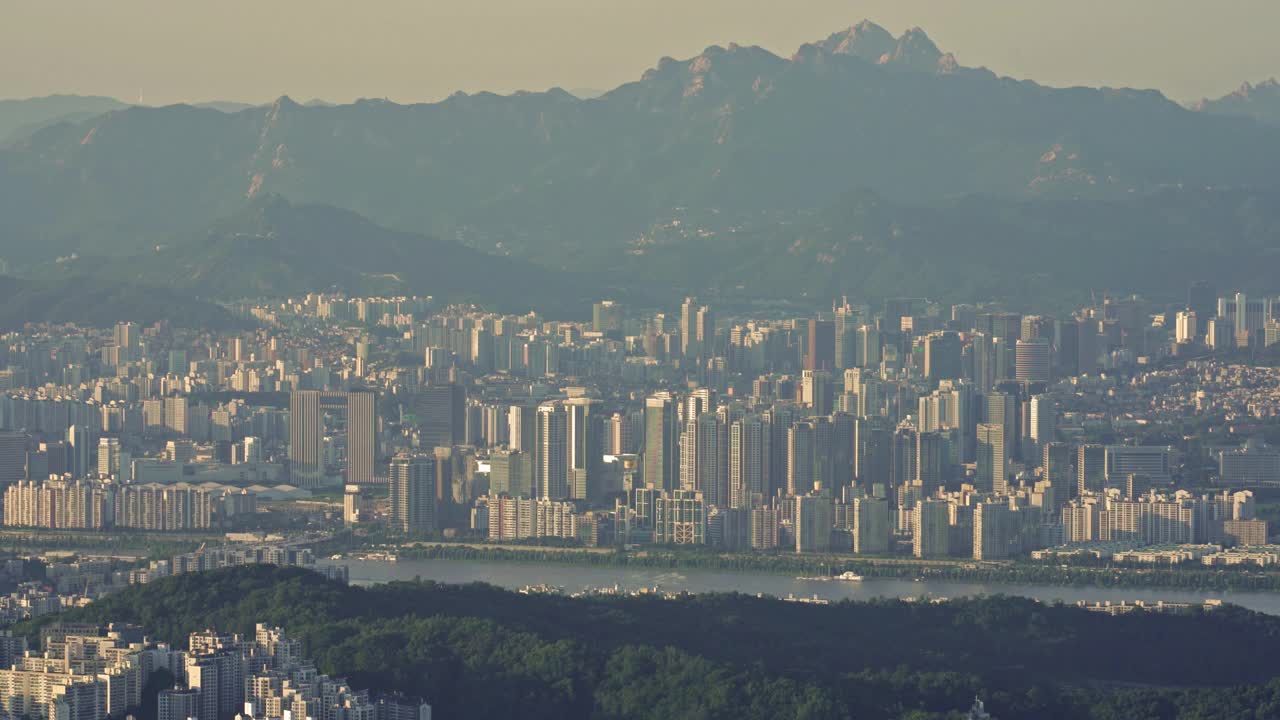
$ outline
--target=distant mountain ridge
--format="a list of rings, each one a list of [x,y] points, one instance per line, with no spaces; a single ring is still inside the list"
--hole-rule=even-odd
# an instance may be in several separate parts
[[[1090,291],[1139,292],[1158,298],[1180,298],[1191,281],[1211,277],[1225,287],[1273,291],[1280,268],[1280,192],[1173,190],[1119,200],[967,197],[935,208],[900,206],[868,192],[849,193],[825,209],[723,224],[683,220],[680,227],[656,228],[632,249],[624,266],[628,276],[664,278],[676,286],[702,286],[723,295],[745,298],[800,298],[923,296],[959,301],[1008,300],[1012,306],[1069,309],[1089,300]],[[699,232],[679,232],[686,224],[699,228]]]
[[[61,122],[79,123],[112,111],[130,107],[132,104],[110,97],[54,94],[47,96],[22,99],[0,99],[0,145],[17,142],[28,137],[44,127]],[[212,109],[225,113],[233,113],[257,107],[255,104],[232,101],[191,102],[192,107]],[[329,104],[316,98],[308,102],[307,106],[323,106]]]
[[[492,273],[573,272],[654,287],[713,278],[722,288],[764,286],[779,294],[808,296],[821,286],[883,292],[887,277],[922,278],[909,270],[935,257],[967,258],[947,227],[985,227],[1002,235],[987,246],[978,232],[963,237],[975,256],[1003,243],[1050,257],[1075,242],[1110,250],[1134,278],[1152,279],[1136,267],[1161,239],[1118,236],[1100,223],[1124,221],[1135,233],[1210,226],[1235,191],[1266,203],[1280,187],[1280,129],[1236,114],[1185,108],[1154,91],[1100,88],[1052,88],[963,65],[916,27],[897,37],[864,21],[782,57],[757,46],[713,46],[691,59],[664,58],[634,81],[586,100],[559,89],[502,95],[457,93],[438,103],[403,105],[380,99],[307,107],[287,98],[230,113],[187,106],[121,108],[80,123],[51,125],[0,151],[0,256],[30,268],[60,256],[138,258],[175,253],[176,283],[216,293],[288,292],[309,282],[367,288],[382,267],[361,266],[338,245],[321,246],[350,262],[343,268],[311,261],[295,240],[278,251],[224,234],[204,241],[208,229],[271,196],[313,218],[348,210],[339,224],[346,243],[368,232],[383,258],[449,258],[439,266],[474,267],[495,257]],[[986,276],[935,283],[957,294],[989,289],[996,280],[980,261],[964,262],[965,272]],[[853,252],[869,218],[846,208],[874,209],[888,240]],[[215,270],[214,253],[254,258],[261,265],[223,274]],[[679,219],[693,243],[664,245],[653,231]],[[1151,201],[1152,222],[1135,222],[1124,209],[1179,192],[1183,204]],[[750,228],[752,256],[732,242],[731,228]],[[1234,221],[1232,225],[1265,245],[1273,238]],[[816,237],[837,250],[794,251]],[[165,269],[142,262],[135,279]],[[891,239],[917,225],[911,244]],[[434,283],[443,286],[464,275],[446,272]],[[1035,230],[1055,216],[1061,225]],[[487,254],[463,254],[459,244]]]
[[[1197,111],[1214,114],[1248,117],[1264,123],[1280,126],[1280,81],[1273,77],[1254,85],[1248,81],[1235,91],[1214,100],[1206,99],[1200,101],[1193,106]]]
[[[0,146],[25,138],[45,126],[59,122],[80,122],[112,110],[123,108],[126,104],[113,98],[96,96],[52,95],[38,98],[0,100]]]
[[[533,307],[552,308],[561,312],[583,312],[582,308],[559,304],[561,298],[572,298],[579,306],[590,298],[593,283],[515,259],[488,255],[456,243],[384,229],[351,212],[327,206],[293,204],[276,195],[264,195],[244,204],[239,211],[212,224],[204,235],[115,260],[89,256],[54,264],[44,269],[39,278],[86,275],[124,285],[149,283],[194,296],[236,300],[296,296],[316,291],[336,291],[356,295],[430,294],[446,301],[482,300],[496,307],[522,311]],[[565,290],[564,286],[577,287],[581,298]]]

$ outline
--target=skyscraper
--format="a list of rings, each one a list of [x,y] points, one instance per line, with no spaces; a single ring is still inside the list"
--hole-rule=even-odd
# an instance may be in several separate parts
[[[858,554],[882,554],[888,552],[890,536],[889,517],[889,504],[885,498],[858,497],[854,499],[852,504],[853,526],[851,530],[854,552]]]
[[[937,332],[924,337],[924,365],[923,369],[925,378],[935,383],[943,379],[955,379],[961,377],[961,345],[960,336],[953,332]]]
[[[179,435],[188,435],[188,398],[184,396],[173,396],[164,398],[163,403],[163,419],[166,431]]]
[[[1021,382],[1049,382],[1051,374],[1051,351],[1049,339],[1045,337],[1035,337],[1030,339],[1019,339],[1016,343],[1016,362],[1015,378]]]
[[[837,309],[833,323],[834,329],[834,370],[838,372],[856,366],[856,361],[858,337],[857,329],[859,318],[847,305]]]
[[[1074,319],[1065,321],[1055,321],[1055,335],[1053,355],[1058,376],[1072,377],[1079,374],[1079,337],[1080,327]]]
[[[82,425],[73,425],[68,428],[66,438],[69,456],[68,470],[75,478],[83,478],[90,472],[90,436],[88,428]]]
[[[1098,324],[1095,319],[1081,316],[1077,319],[1078,337],[1078,356],[1076,366],[1078,375],[1091,375],[1097,371],[1099,352],[1099,339]]]
[[[830,463],[830,473],[833,492],[854,483],[855,479],[854,464],[856,435],[855,416],[842,412],[831,414],[830,420],[831,436]]]
[[[1198,316],[1195,311],[1188,310],[1184,311],[1180,311],[1176,314],[1175,327],[1175,341],[1178,343],[1194,343],[1198,341],[1200,335],[1199,330]]]
[[[509,495],[515,497],[533,497],[533,469],[531,463],[531,457],[518,450],[500,448],[490,451],[490,496]]]
[[[948,448],[945,434],[938,432],[917,432],[916,437],[916,473],[913,484],[920,488],[925,495],[930,495],[945,484],[945,470],[947,463]]]
[[[881,353],[880,334],[874,326],[868,325],[863,325],[858,328],[857,334],[858,336],[855,354],[855,364],[859,367],[877,367],[881,361]]]
[[[681,352],[685,357],[696,356],[700,353],[697,344],[697,327],[696,329],[698,307],[696,299],[692,297],[686,297],[681,306],[680,316]]]
[[[1007,492],[1007,464],[1004,427],[996,423],[979,423],[977,427],[977,467],[976,484],[979,490],[1003,494]]]
[[[291,393],[289,429],[290,438],[289,455],[292,475],[304,488],[318,485],[323,476],[324,411],[345,413],[347,433],[347,466],[345,476],[346,484],[365,484],[373,481],[376,450],[376,418],[375,395],[370,392],[335,392],[304,390]]]
[[[104,476],[111,476],[120,474],[121,455],[122,451],[119,438],[101,437],[98,444],[97,467],[98,474]]]
[[[787,433],[787,493],[793,495],[809,494],[815,487],[814,462],[815,424],[808,420],[795,422]]]
[[[1077,483],[1073,471],[1073,455],[1071,446],[1065,443],[1053,442],[1047,442],[1043,444],[1042,456],[1043,478],[1050,481],[1061,499],[1073,497],[1077,494]]]
[[[635,453],[639,450],[643,436],[643,412],[638,413],[615,413],[609,418],[607,431],[606,452],[613,455],[628,454]]]
[[[390,484],[391,516],[397,527],[408,534],[435,530],[437,521],[437,461],[433,456],[401,454],[392,459],[390,467]]]
[[[536,463],[535,481],[540,497],[556,500],[569,498],[568,468],[568,421],[566,412],[562,405],[548,403],[537,407],[536,426],[536,444],[538,453]]]
[[[1000,425],[1004,430],[1004,448],[1006,452],[1012,451],[1016,443],[1018,426],[1017,417],[1017,399],[1012,393],[998,392],[991,392],[982,396],[982,411],[979,416],[982,422]]]
[[[1002,337],[987,333],[976,333],[973,337],[971,349],[972,365],[972,379],[978,392],[986,392],[1003,380],[1012,378],[1014,374],[1015,357],[1009,342]]]
[[[678,486],[680,470],[679,452],[680,428],[676,403],[669,393],[660,393],[646,399],[645,408],[644,459],[643,472],[646,487],[655,490],[675,490]]]
[[[811,371],[818,370],[832,371],[835,367],[835,324],[830,320],[809,319],[806,350],[804,357],[803,369]]]
[[[116,323],[114,336],[115,345],[121,348],[132,348],[138,346],[138,325],[135,323]]]
[[[795,498],[794,532],[796,552],[824,552],[829,550],[832,530],[832,502],[830,497],[806,494]]]
[[[748,415],[732,423],[729,429],[728,474],[729,506],[735,508],[750,508],[754,498],[765,494],[768,481],[770,441],[768,424],[758,415]]]
[[[1087,492],[1099,492],[1104,488],[1106,471],[1106,446],[1092,444],[1079,445],[1076,467],[1077,471],[1077,491],[1081,496]]]
[[[913,554],[919,558],[935,558],[944,557],[949,554],[950,522],[948,503],[942,500],[926,499],[917,502],[913,510],[912,526],[913,532]]]
[[[802,373],[801,384],[801,402],[810,408],[812,415],[829,415],[832,410],[832,394],[830,374],[826,371],[804,369]]]
[[[624,315],[622,306],[611,300],[605,300],[593,304],[593,331],[620,336],[623,330]]]
[[[1029,437],[1037,443],[1048,443],[1056,440],[1057,409],[1056,402],[1052,396],[1045,394],[1041,394],[1031,397],[1029,404]]]
[[[1008,503],[1000,501],[978,503],[974,509],[973,541],[974,545],[973,557],[977,560],[1004,559],[1010,555],[1013,538],[1012,526],[1014,522]]]
[[[701,493],[708,506],[725,507],[728,502],[728,426],[724,418],[715,413],[706,412],[687,425],[694,434],[694,442],[689,444],[693,452],[693,489]]]
[[[596,496],[596,486],[600,481],[599,476],[603,462],[603,419],[595,402],[586,398],[572,398],[564,402],[564,411],[566,415],[568,495],[571,499],[583,500]]]
[[[536,406],[528,404],[521,404],[508,407],[508,443],[511,448],[520,450],[532,456],[536,455],[535,429],[536,421]]]
[[[877,418],[860,418],[855,421],[854,472],[858,485],[870,494],[878,484],[886,491],[890,488],[892,481],[892,459],[893,437],[885,419]]]
[[[0,492],[9,485],[23,479],[26,473],[28,434],[20,432],[0,432]]]
[[[790,428],[797,418],[798,414],[793,406],[785,404],[778,404],[761,413],[769,433],[768,470],[766,475],[767,483],[763,493],[767,496],[773,496],[778,489],[785,490],[787,486],[788,466],[788,436]]]
[[[695,317],[695,329],[697,345],[698,357],[703,358],[709,358],[715,356],[717,350],[716,345],[716,327],[714,314],[710,307],[702,306],[697,311]]]
[[[347,455],[346,484],[364,484],[373,482],[376,453],[376,395],[371,392],[351,392],[346,394]]]

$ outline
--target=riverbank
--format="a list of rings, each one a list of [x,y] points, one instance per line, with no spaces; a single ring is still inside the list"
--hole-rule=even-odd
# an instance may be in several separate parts
[[[990,583],[869,577],[859,581],[820,581],[779,574],[712,570],[627,567],[562,563],[507,562],[492,560],[436,559],[399,559],[395,561],[350,558],[338,561],[322,560],[324,564],[337,563],[347,566],[352,585],[371,585],[399,581],[430,581],[448,585],[487,584],[513,591],[549,590],[570,595],[577,593],[627,594],[634,591],[659,596],[670,594],[739,594],[831,603],[898,599],[939,601],[988,596],[1022,597],[1047,604],[1183,604],[1200,607],[1210,602],[1235,605],[1271,615],[1280,615],[1280,593],[1264,592]]]
[[[1029,584],[1071,587],[1144,588],[1205,591],[1251,591],[1280,592],[1280,573],[1236,568],[1192,568],[1078,567],[1017,562],[1001,563],[980,563],[972,561],[926,561],[902,558],[863,558],[829,555],[802,555],[728,554],[660,549],[602,551],[591,549],[502,546],[497,548],[481,544],[441,543],[377,548],[407,560],[459,560],[487,562],[575,565],[656,570],[697,569],[741,573],[799,576],[833,575],[848,571],[868,578],[1008,584]]]

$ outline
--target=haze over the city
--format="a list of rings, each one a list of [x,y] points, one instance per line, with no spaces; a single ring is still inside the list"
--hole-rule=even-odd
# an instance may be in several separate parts
[[[217,100],[265,103],[280,95],[344,102],[363,97],[384,97],[400,102],[432,101],[458,90],[507,92],[558,86],[573,90],[606,90],[633,79],[663,56],[691,57],[710,44],[757,44],[783,56],[833,30],[869,18],[896,33],[917,25],[967,66],[987,66],[998,73],[1054,85],[1153,87],[1180,101],[1223,95],[1244,81],[1259,81],[1280,72],[1280,46],[1274,42],[1274,28],[1280,25],[1280,4],[1266,0],[1207,3],[1179,0],[1076,1],[1018,3],[984,0],[950,3],[913,0],[808,0],[797,4],[755,0],[710,0],[693,4],[672,0],[638,3],[592,0],[451,0],[354,3],[329,0],[279,0],[272,2],[173,3],[160,0],[131,0],[127,2],[10,2],[0,12],[0,99],[63,93],[105,95],[150,105]]]
[[[1279,717],[1280,619],[1280,51],[1280,0],[647,0],[168,0],[12,0],[0,4],[0,720],[690,720],[1213,720]]]

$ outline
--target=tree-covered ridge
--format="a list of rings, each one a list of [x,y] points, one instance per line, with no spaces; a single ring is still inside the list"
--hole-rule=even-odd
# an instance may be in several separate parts
[[[624,718],[939,717],[965,707],[980,693],[998,718],[1198,718],[1273,717],[1280,700],[1280,620],[1232,607],[1185,616],[1134,614],[1116,618],[1014,598],[963,599],[944,603],[868,602],[818,606],[737,595],[705,595],[679,599],[524,596],[483,585],[451,586],[425,582],[401,582],[367,588],[342,586],[300,569],[246,567],[170,578],[123,592],[62,616],[67,619],[140,623],[157,637],[181,643],[190,631],[206,627],[247,632],[257,622],[279,624],[300,635],[322,671],[346,675],[358,686],[425,694],[444,717]]]

